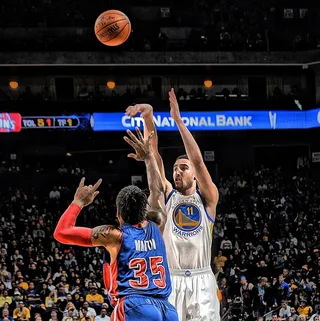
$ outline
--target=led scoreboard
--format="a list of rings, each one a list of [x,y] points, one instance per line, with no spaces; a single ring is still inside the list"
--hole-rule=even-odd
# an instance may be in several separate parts
[[[0,133],[5,133],[18,132],[30,129],[45,129],[78,130],[83,131],[92,130],[93,118],[90,114],[73,115],[53,116],[22,116],[18,113],[0,113]]]
[[[79,127],[81,123],[79,117],[77,116],[45,116],[41,117],[37,116],[31,117],[22,117],[22,127],[23,129],[40,128],[45,128],[50,129],[48,128],[57,129],[75,129]]]

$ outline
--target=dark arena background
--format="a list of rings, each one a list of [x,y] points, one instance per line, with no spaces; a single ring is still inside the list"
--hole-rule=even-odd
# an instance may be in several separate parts
[[[54,0],[3,0],[0,5],[0,214],[0,297],[1,321],[33,321],[108,320],[112,311],[102,279],[102,266],[108,255],[103,249],[66,246],[54,241],[53,232],[58,220],[71,201],[82,176],[91,184],[101,177],[103,181],[98,199],[80,215],[77,224],[89,227],[115,222],[115,197],[121,188],[131,183],[147,190],[145,165],[126,157],[131,150],[123,140],[126,128],[143,127],[142,119],[129,120],[124,113],[129,104],[146,103],[153,106],[159,137],[159,148],[164,161],[167,177],[171,177],[175,158],[184,153],[183,143],[169,112],[168,90],[175,88],[183,118],[200,146],[205,162],[220,193],[215,226],[213,230],[212,267],[220,288],[221,320],[275,320],[288,321],[319,320],[320,252],[319,180],[320,174],[320,5],[318,0],[117,0]],[[132,29],[129,39],[120,47],[106,47],[98,41],[93,30],[96,17],[108,9],[122,10],[131,19]],[[82,313],[89,307],[86,317]]]

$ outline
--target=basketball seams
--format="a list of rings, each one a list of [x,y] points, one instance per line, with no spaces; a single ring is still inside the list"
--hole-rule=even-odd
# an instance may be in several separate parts
[[[130,21],[128,24],[129,28],[127,36],[124,41],[124,42],[130,37],[131,31],[131,26]],[[121,31],[122,32],[123,32],[125,28]]]
[[[112,38],[106,41],[102,41],[102,43],[107,44],[109,44],[107,43],[113,40],[117,37],[123,32],[127,25],[128,27],[129,23],[129,21],[119,32],[118,34],[117,34]],[[124,40],[125,42],[128,38],[130,34],[129,32],[128,35],[126,39]]]
[[[118,22],[125,21],[128,19],[124,18],[116,21],[114,21],[109,24],[104,26],[100,29],[98,30],[100,31],[95,31],[96,35],[97,34],[103,30],[103,29],[108,27],[109,26]]]
[[[108,46],[117,46],[124,43],[130,36],[132,29],[131,23],[129,19],[123,12],[116,10],[109,10],[102,13],[96,20],[94,29],[97,37],[100,42]],[[105,26],[101,27],[101,22],[107,23]],[[114,19],[114,21],[110,22],[110,18]],[[98,32],[95,30],[99,28]],[[107,38],[112,37],[109,39]]]
[[[129,19],[123,12],[116,10],[110,10],[106,12],[110,15],[112,14],[115,15],[119,15],[125,18],[129,21]],[[98,18],[99,19],[101,15],[102,17],[104,14],[103,12]]]

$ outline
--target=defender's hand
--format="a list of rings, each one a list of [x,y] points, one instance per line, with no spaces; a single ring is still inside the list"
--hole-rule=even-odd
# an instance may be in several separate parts
[[[82,208],[92,203],[95,198],[99,193],[97,190],[102,182],[102,179],[100,179],[96,182],[94,186],[91,185],[87,186],[84,185],[85,179],[86,178],[82,178],[74,196],[74,199],[73,204],[74,204]]]
[[[133,153],[128,154],[128,158],[133,158],[138,161],[142,161],[146,160],[149,156],[151,151],[150,144],[150,142],[153,136],[154,132],[151,132],[147,140],[144,140],[144,139],[141,132],[137,126],[136,128],[137,136],[136,136],[129,130],[126,131],[128,135],[131,138],[129,138],[125,136],[123,137],[126,142],[135,149],[135,154]]]

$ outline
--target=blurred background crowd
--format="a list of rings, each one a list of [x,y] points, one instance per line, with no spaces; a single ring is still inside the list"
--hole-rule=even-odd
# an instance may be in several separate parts
[[[311,175],[308,157],[298,158],[295,168],[269,168],[264,166],[222,175],[217,182],[220,194],[220,200],[217,219],[213,234],[212,265],[219,286],[223,320],[255,320],[271,313],[273,320],[306,320],[319,312],[320,296],[319,292],[320,274],[320,243],[319,239],[320,223],[318,215],[320,203],[319,184]],[[72,199],[77,184],[82,176],[97,178],[99,170],[103,173],[116,171],[120,165],[105,161],[104,169],[96,161],[87,164],[81,159],[71,159],[67,165],[51,166],[34,162],[22,164],[13,159],[3,161],[0,167],[1,179],[9,183],[1,188],[0,201],[1,222],[0,235],[0,305],[2,320],[57,320],[107,320],[111,311],[102,279],[103,261],[109,259],[101,248],[88,249],[62,245],[54,240],[52,234],[57,221]],[[116,183],[103,182],[101,196],[79,216],[78,225],[93,226],[115,222],[115,197],[119,189],[130,180],[130,171]],[[147,188],[143,175],[134,182],[143,188]]]

